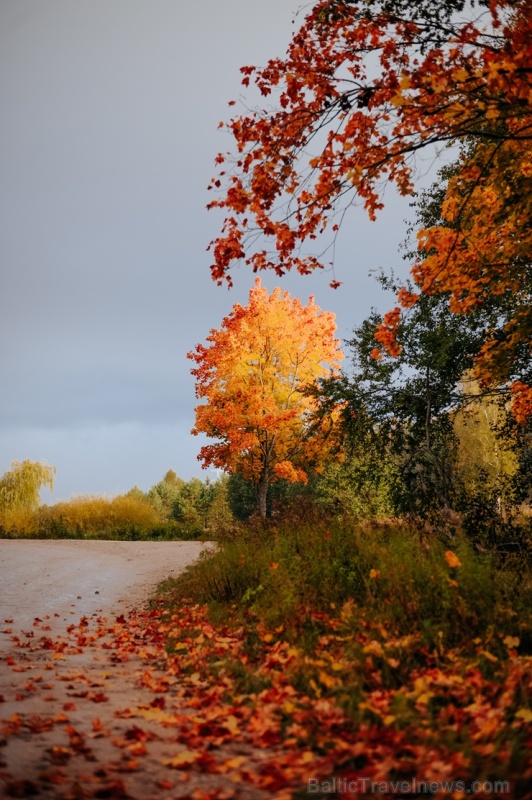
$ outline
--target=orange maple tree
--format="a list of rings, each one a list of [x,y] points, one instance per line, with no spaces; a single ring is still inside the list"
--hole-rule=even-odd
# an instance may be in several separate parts
[[[198,457],[205,467],[212,466],[242,475],[257,487],[257,509],[265,517],[267,491],[271,482],[280,478],[293,482],[307,482],[307,470],[319,471],[325,459],[329,457],[335,435],[334,414],[317,422],[313,416],[317,400],[308,393],[308,387],[316,385],[318,380],[335,374],[343,356],[339,342],[335,337],[336,327],[333,314],[321,310],[311,297],[306,305],[277,288],[269,295],[258,278],[250,292],[248,306],[235,305],[218,330],[213,329],[207,339],[209,346],[199,345],[187,356],[198,365],[191,371],[196,379],[196,396],[208,400],[196,408],[195,434],[202,433],[222,441],[202,447]]]
[[[488,313],[483,345],[476,359],[475,372],[482,385],[509,386],[513,397],[512,409],[515,419],[524,424],[532,412],[532,396],[530,362],[530,344],[532,340],[532,283],[530,269],[532,258],[532,141],[481,142],[462,156],[455,175],[448,181],[439,224],[418,231],[418,257],[412,267],[412,275],[421,293],[443,293],[448,296],[450,311],[465,314],[480,308]],[[394,356],[398,351],[396,335],[404,311],[416,302],[419,295],[402,289],[398,297],[400,305],[386,315],[375,334],[380,346]]]
[[[226,214],[221,235],[212,242],[214,280],[230,282],[233,262],[243,260],[255,270],[272,269],[279,275],[293,268],[304,274],[323,265],[323,256],[309,251],[309,242],[320,238],[320,253],[327,251],[321,240],[327,228],[334,239],[345,209],[359,199],[372,220],[381,207],[384,184],[394,183],[402,195],[412,193],[415,181],[415,154],[426,147],[465,140],[474,143],[474,154],[464,161],[461,172],[449,185],[444,211],[447,225],[420,233],[420,252],[431,254],[414,265],[414,277],[422,292],[450,291],[452,311],[466,312],[490,295],[510,295],[519,286],[522,302],[515,303],[496,336],[489,334],[479,360],[479,376],[486,382],[513,379],[517,416],[523,419],[532,411],[532,390],[503,364],[512,363],[517,351],[530,341],[529,293],[532,108],[532,17],[529,0],[494,0],[469,7],[469,19],[462,12],[466,3],[441,2],[434,4],[377,0],[358,4],[349,0],[325,0],[315,3],[291,41],[285,58],[272,59],[265,68],[242,67],[244,86],[253,83],[273,107],[247,112],[231,120],[227,126],[236,143],[237,156],[222,152],[216,159],[219,169],[209,188],[220,192],[210,205]],[[376,339],[393,354],[397,347],[394,335],[402,311],[417,300],[414,294],[403,292],[396,307],[384,320]]]
[[[448,292],[451,312],[467,313],[477,308],[492,309],[491,323],[485,333],[485,340],[476,361],[476,374],[482,383],[496,385],[511,384],[514,417],[523,424],[532,411],[532,390],[520,379],[530,373],[530,343],[532,339],[532,286],[530,270],[532,255],[530,232],[532,228],[532,140],[497,143],[479,143],[472,154],[464,157],[457,175],[449,181],[442,209],[442,223],[420,231],[418,237],[419,252],[424,253],[413,266],[412,273],[422,293]]]

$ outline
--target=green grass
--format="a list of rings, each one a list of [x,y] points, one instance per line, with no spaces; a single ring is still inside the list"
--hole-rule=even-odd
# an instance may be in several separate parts
[[[531,572],[522,563],[518,570],[498,562],[494,554],[477,552],[464,536],[453,540],[429,537],[407,524],[341,526],[337,523],[325,524],[318,519],[295,524],[283,524],[248,530],[237,540],[220,543],[214,552],[205,553],[173,586],[173,597],[186,596],[208,604],[219,617],[248,613],[273,630],[281,624],[293,640],[313,640],[321,629],[315,614],[338,616],[346,603],[350,603],[350,616],[354,627],[384,626],[387,632],[400,637],[411,633],[414,625],[427,647],[453,647],[500,632],[530,642]],[[450,568],[444,555],[451,550],[459,559],[461,566]]]

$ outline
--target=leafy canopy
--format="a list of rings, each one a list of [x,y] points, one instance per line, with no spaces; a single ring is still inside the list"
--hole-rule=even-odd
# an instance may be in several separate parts
[[[237,158],[231,170],[232,154],[220,153],[216,160],[221,169],[210,185],[222,194],[210,204],[227,213],[221,236],[212,243],[214,280],[231,282],[230,269],[235,260],[243,259],[256,270],[273,268],[279,275],[294,267],[303,274],[322,264],[317,256],[300,252],[302,243],[315,238],[330,225],[336,230],[335,215],[358,196],[372,219],[382,206],[382,184],[392,181],[403,195],[413,190],[415,152],[430,145],[471,137],[490,144],[525,143],[531,139],[530,14],[528,0],[493,0],[487,8],[471,9],[470,20],[451,12],[462,9],[464,3],[355,3],[336,0],[316,2],[291,40],[286,57],[270,60],[265,68],[242,67],[244,87],[253,81],[263,97],[276,105],[234,117],[227,126],[236,143]]]
[[[234,139],[237,154],[220,153],[216,159],[219,169],[210,186],[217,194],[210,207],[223,209],[225,219],[221,235],[211,243],[213,279],[231,283],[231,267],[241,259],[255,270],[272,269],[280,275],[293,268],[304,274],[322,266],[328,244],[322,236],[328,229],[333,241],[346,208],[359,200],[372,220],[382,206],[383,188],[390,182],[404,195],[414,192],[416,154],[420,149],[466,141],[470,144],[456,175],[449,180],[440,224],[419,231],[419,253],[412,270],[420,293],[446,293],[453,312],[466,313],[499,297],[502,311],[496,325],[487,332],[477,365],[477,377],[484,383],[512,381],[515,416],[523,421],[532,413],[532,381],[522,366],[529,361],[532,328],[530,263],[532,219],[532,17],[529,0],[493,0],[479,3],[450,0],[444,2],[320,0],[314,4],[291,41],[285,58],[272,58],[264,68],[242,67],[244,87],[253,83],[269,105],[234,117],[227,126]],[[398,304],[382,321],[377,338],[382,348],[396,356],[399,351],[396,335],[402,311],[416,304],[418,292],[401,290]],[[319,237],[319,251],[309,249]]]
[[[202,447],[198,457],[205,467],[212,466],[242,475],[256,486],[261,485],[266,488],[271,481],[282,478],[292,482],[306,482],[308,469],[317,470],[328,455],[331,443],[327,438],[331,431],[333,415],[319,424],[313,422],[312,415],[316,401],[308,392],[308,387],[316,384],[318,380],[335,374],[342,359],[341,345],[335,337],[336,326],[333,313],[321,311],[311,298],[306,306],[277,287],[270,296],[258,278],[250,292],[248,306],[235,305],[218,330],[213,329],[207,338],[208,346],[200,344],[187,356],[197,364],[191,371],[196,379],[196,396],[207,401],[197,407],[194,434],[203,433],[220,441]]]

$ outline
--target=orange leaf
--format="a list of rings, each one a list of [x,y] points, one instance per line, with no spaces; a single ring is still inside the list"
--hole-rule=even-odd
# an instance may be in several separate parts
[[[162,760],[162,763],[166,766],[178,769],[184,768],[193,764],[202,758],[202,753],[198,751],[183,750],[171,758]]]

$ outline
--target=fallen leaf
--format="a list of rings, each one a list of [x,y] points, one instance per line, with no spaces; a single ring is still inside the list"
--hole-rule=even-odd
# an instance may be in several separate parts
[[[166,766],[178,769],[191,765],[202,758],[202,752],[196,751],[184,750],[169,759],[165,759],[161,762]]]

